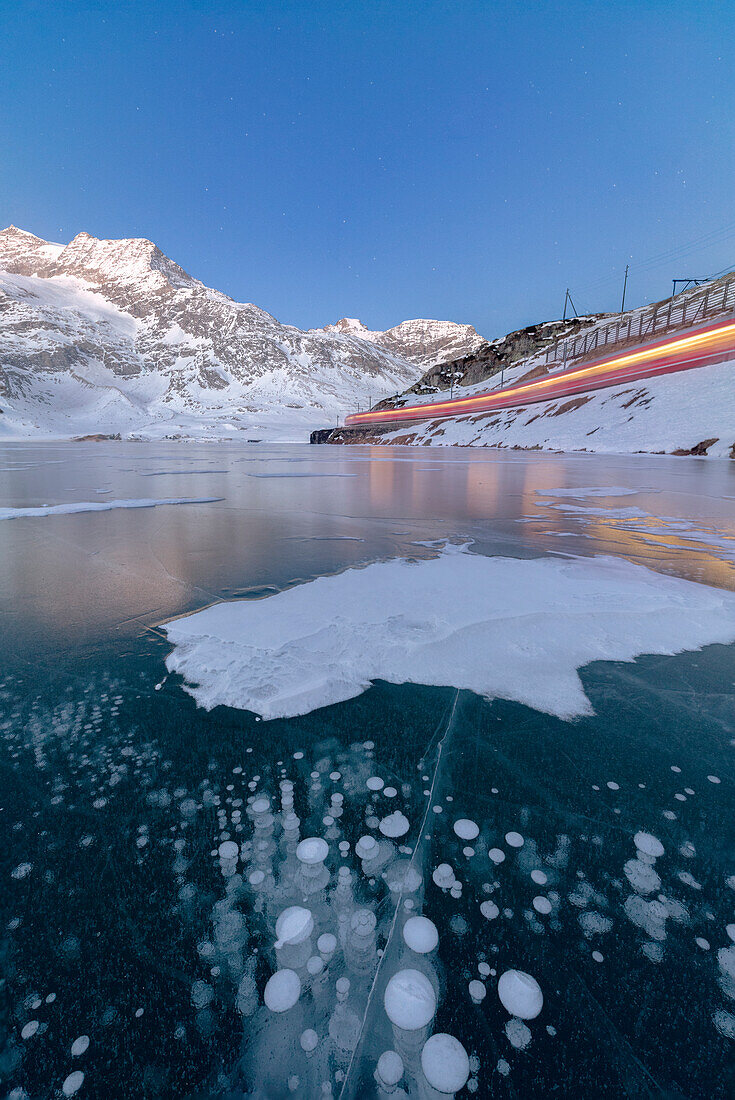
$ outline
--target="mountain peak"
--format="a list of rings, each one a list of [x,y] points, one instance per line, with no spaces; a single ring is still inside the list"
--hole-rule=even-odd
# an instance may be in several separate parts
[[[59,255],[59,273],[75,274],[89,281],[107,285],[117,284],[132,289],[145,285],[160,292],[200,284],[164,254],[150,239],[142,238],[99,239],[85,231],[80,231]]]
[[[12,224],[0,230],[0,236],[9,237],[24,237],[39,241],[42,239],[27,231],[22,229]]]

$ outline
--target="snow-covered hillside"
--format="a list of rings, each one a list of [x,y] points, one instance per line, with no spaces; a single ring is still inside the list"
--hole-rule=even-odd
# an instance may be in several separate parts
[[[484,446],[569,451],[680,453],[735,458],[735,360],[678,373],[632,382],[575,396],[479,415],[436,421],[426,421],[369,436],[370,442],[447,446]],[[511,367],[469,386],[456,385],[453,396],[469,397],[529,380],[561,369],[558,362],[546,363],[546,347],[513,363]],[[418,385],[386,403],[397,407],[446,401],[446,390],[417,393]],[[610,325],[610,316],[584,318],[584,330],[592,340],[596,330]],[[623,314],[624,324],[632,317],[634,331],[641,313],[652,307],[642,307]],[[677,303],[701,294],[705,287],[695,288],[677,297]],[[714,298],[727,278],[711,283]]]
[[[563,451],[590,451],[612,453],[692,453],[723,458],[735,458],[735,362],[731,361],[688,371],[630,383],[563,400],[550,401],[515,409],[502,410],[488,417],[470,417],[424,423],[377,437],[373,442],[435,445],[486,446]]]
[[[368,341],[419,364],[424,370],[438,363],[442,363],[466,356],[481,349],[486,343],[471,325],[459,324],[453,322],[423,319],[407,320],[389,330],[381,331],[370,331],[359,319],[343,318],[334,325],[328,326],[322,331],[355,336]]]
[[[404,389],[420,376],[424,365],[353,333],[316,330],[307,332],[285,325],[254,305],[238,303],[194,279],[146,239],[100,240],[81,232],[66,246],[50,243],[12,226],[0,233],[0,438],[35,436],[64,437],[96,433],[149,437],[188,435],[210,438],[244,432],[248,438],[304,440],[312,428],[335,422],[348,411]]]

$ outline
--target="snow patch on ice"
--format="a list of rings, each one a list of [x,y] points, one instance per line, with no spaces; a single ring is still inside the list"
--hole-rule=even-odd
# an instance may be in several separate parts
[[[180,673],[197,702],[208,710],[219,704],[251,710],[265,718],[290,717],[360,695],[374,679],[466,688],[486,697],[511,699],[565,719],[593,712],[577,670],[594,660],[628,661],[644,653],[672,654],[709,644],[735,642],[735,594],[655,572],[629,562],[604,557],[518,559],[480,556],[449,545],[435,559],[412,562],[400,559],[347,570],[339,575],[320,578],[260,600],[222,603],[165,626],[174,648],[167,660],[168,670]]]
[[[22,518],[44,517],[54,515],[107,511],[117,509],[150,508],[165,505],[207,503],[217,502],[223,499],[218,497],[200,498],[132,499],[113,500],[102,502],[73,502],[64,504],[19,508],[0,508],[0,521]]]

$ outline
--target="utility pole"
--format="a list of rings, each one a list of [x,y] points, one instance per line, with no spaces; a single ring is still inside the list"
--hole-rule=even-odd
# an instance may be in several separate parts
[[[626,291],[629,266],[630,265],[626,264],[624,282],[621,305],[621,316],[624,311],[625,297]]]
[[[568,302],[574,312],[574,316],[577,317],[578,316],[578,312],[571,297],[571,293],[568,287],[566,291],[564,304],[563,317],[564,322],[567,318],[567,304]]]

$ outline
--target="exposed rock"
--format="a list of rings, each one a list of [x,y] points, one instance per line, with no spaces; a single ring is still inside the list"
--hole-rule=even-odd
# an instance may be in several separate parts
[[[676,456],[705,456],[711,446],[719,441],[719,437],[713,437],[699,442],[689,449],[676,449],[671,453]]]
[[[571,335],[594,324],[606,314],[597,314],[588,316],[531,325],[490,342],[483,341],[481,345],[469,353],[452,360],[436,363],[414,384],[401,394],[380,403],[376,408],[388,408],[405,404],[412,394],[422,395],[447,390],[453,387],[464,387],[476,384],[492,377],[541,351],[560,337]],[[537,364],[528,374],[516,380],[518,383],[542,376],[548,372],[546,364]]]

